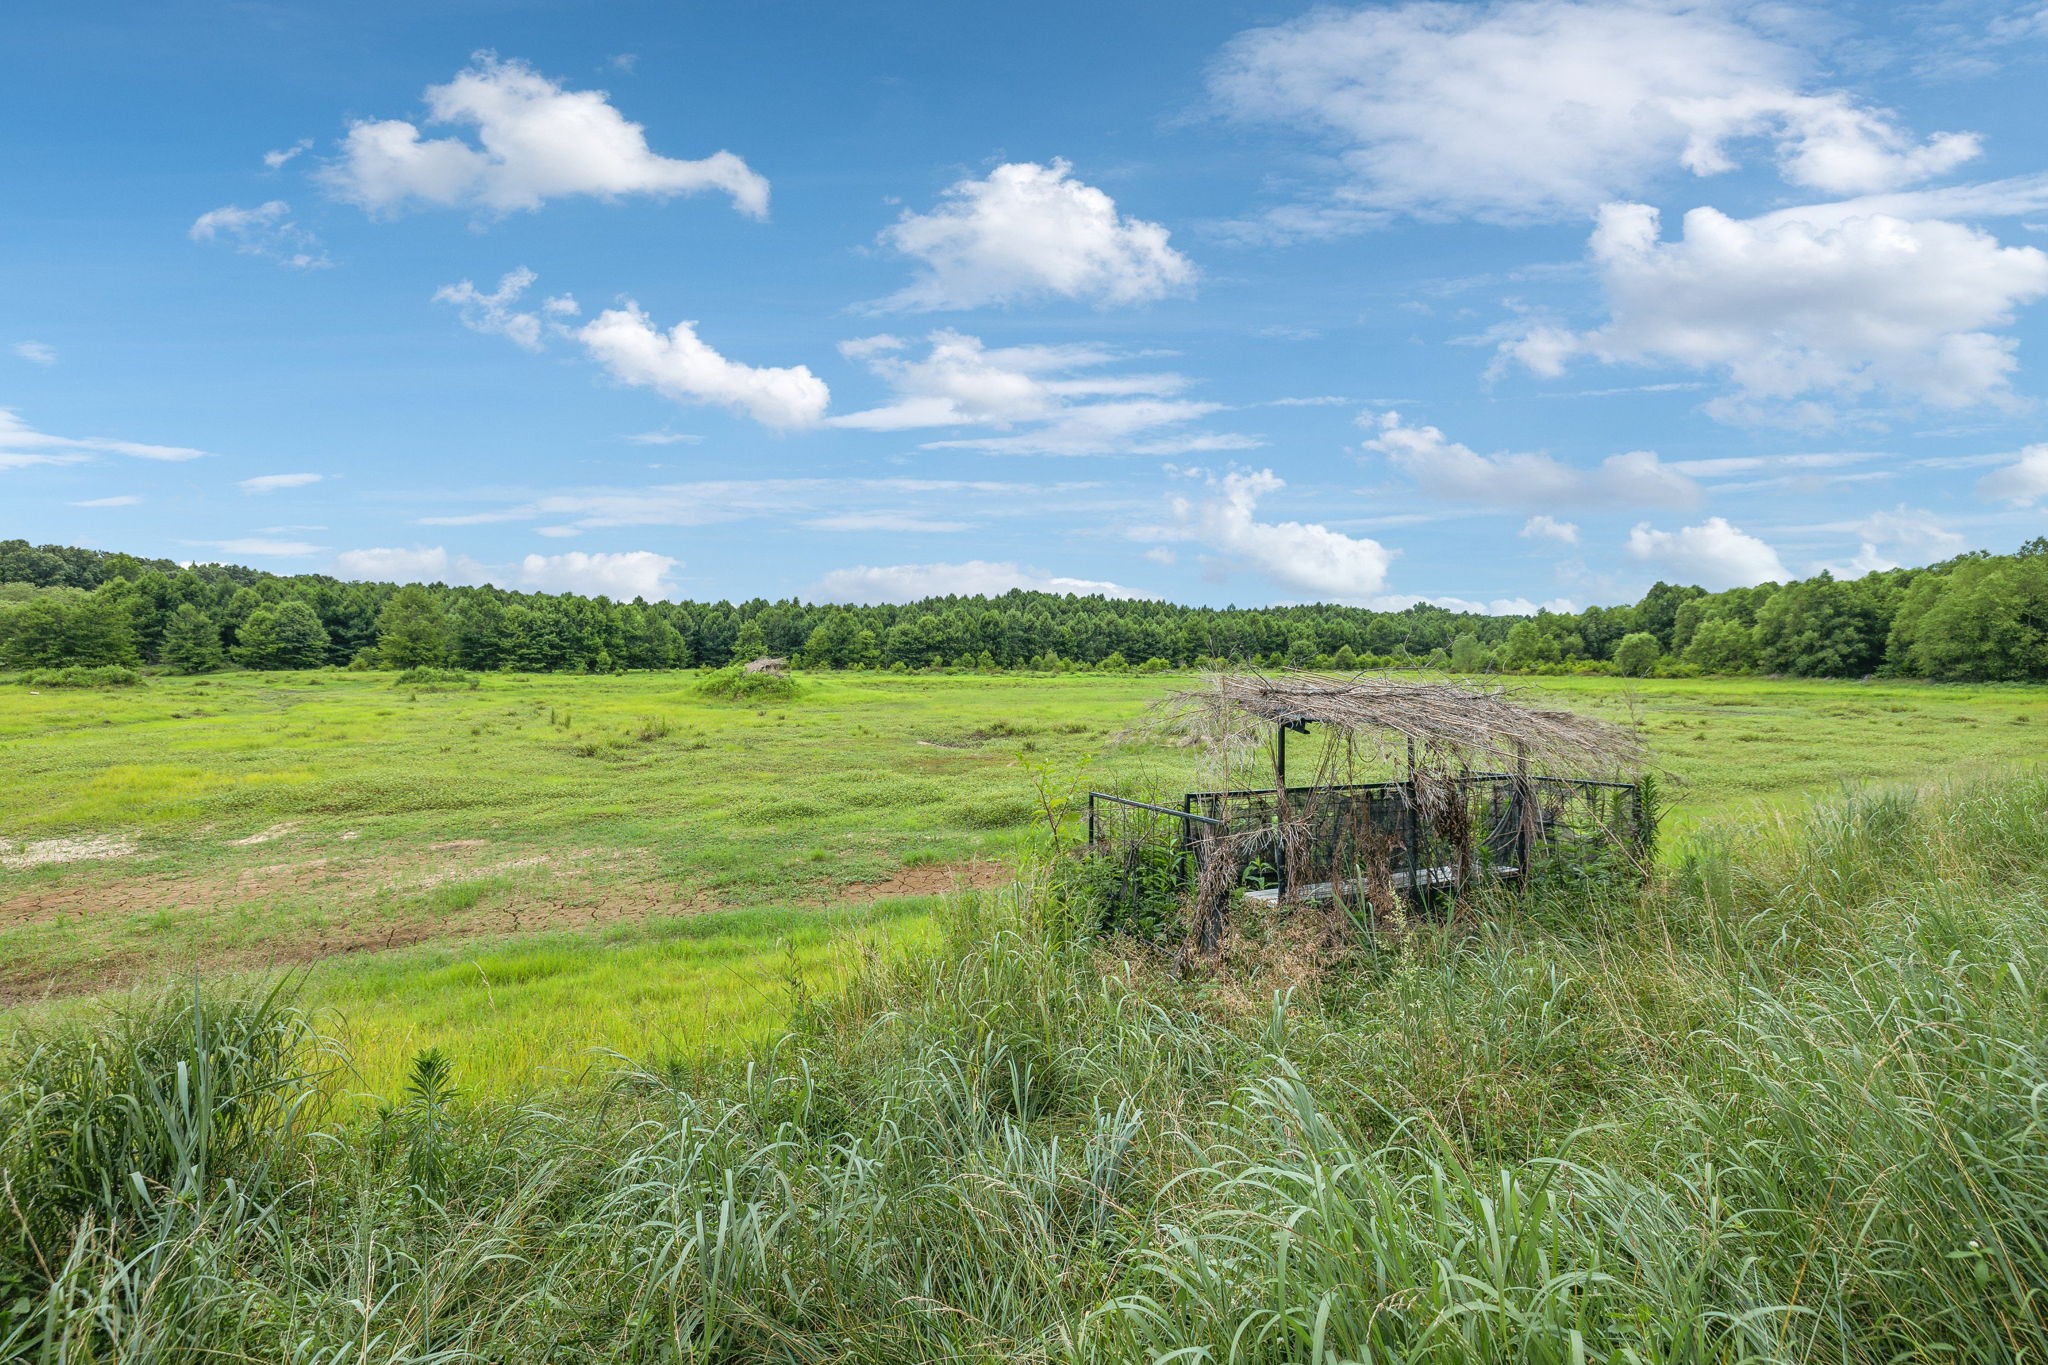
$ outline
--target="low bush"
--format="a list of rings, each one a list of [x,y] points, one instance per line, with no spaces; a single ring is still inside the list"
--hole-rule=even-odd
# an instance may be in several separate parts
[[[800,688],[795,678],[787,673],[767,671],[748,673],[739,664],[708,672],[696,685],[697,694],[716,699],[752,703],[789,700],[799,695]]]
[[[432,666],[418,666],[403,670],[394,678],[393,687],[427,691],[446,691],[462,689],[475,689],[480,687],[480,678],[474,674]]]
[[[30,686],[56,688],[84,688],[138,686],[144,683],[143,675],[134,669],[117,665],[84,666],[74,665],[69,667],[33,671],[22,676],[21,681]]]

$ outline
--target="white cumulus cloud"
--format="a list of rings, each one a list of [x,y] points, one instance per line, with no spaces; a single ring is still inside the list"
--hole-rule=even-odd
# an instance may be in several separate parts
[[[1899,567],[1903,563],[1925,563],[1954,554],[1967,546],[1966,537],[1951,529],[1934,513],[1902,505],[1890,510],[1880,510],[1863,517],[1792,529],[1800,531],[1854,535],[1859,549],[1847,560],[1817,562],[1810,571],[1825,570],[1846,578]]]
[[[442,546],[422,548],[379,547],[345,551],[336,556],[336,573],[346,579],[384,582],[473,584],[485,581],[485,569],[467,556],[453,556]]]
[[[296,269],[316,269],[331,266],[317,235],[293,220],[288,202],[273,199],[250,209],[228,204],[201,214],[187,231],[192,242],[227,245],[238,253],[265,259]]]
[[[1169,245],[1169,232],[1159,224],[1121,215],[1110,195],[1073,177],[1069,163],[1055,158],[1048,166],[1029,162],[1000,165],[984,178],[957,181],[930,213],[907,212],[881,234],[880,241],[921,265],[919,278],[877,306],[906,311],[954,310],[1052,297],[1079,299],[1104,305],[1139,303],[1186,290],[1197,278],[1193,263]]]
[[[1502,350],[1540,375],[1556,375],[1578,354],[1611,363],[1668,364],[1723,374],[1736,385],[1738,401],[1709,408],[1722,416],[1876,390],[1950,409],[2004,399],[2017,343],[1994,330],[2011,323],[2018,307],[2048,294],[2048,253],[2032,247],[2006,247],[1976,228],[1940,221],[1911,222],[1880,215],[1818,225],[1787,214],[1741,222],[1708,207],[1688,212],[1678,241],[1660,239],[1658,211],[1640,203],[1604,206],[1590,248],[1603,282],[1610,319],[1582,334],[1539,326]]]
[[[459,136],[424,138],[420,127],[406,120],[362,120],[351,124],[336,161],[323,168],[319,177],[332,193],[371,212],[387,212],[414,204],[471,207],[497,212],[538,208],[548,199],[580,195],[607,198],[638,194],[661,198],[709,190],[726,192],[740,211],[760,218],[768,212],[769,184],[739,157],[725,150],[697,160],[671,159],[651,151],[643,127],[624,118],[601,91],[569,91],[523,62],[480,52],[452,81],[425,90],[428,124],[475,130],[475,145]]]
[[[1257,515],[1259,500],[1287,486],[1269,468],[1256,471],[1236,471],[1207,479],[1207,495],[1200,498],[1174,497],[1171,502],[1172,522],[1164,526],[1141,528],[1133,534],[1144,540],[1191,542],[1224,559],[1243,564],[1268,579],[1323,600],[1354,603],[1371,602],[1379,596],[1396,552],[1369,538],[1352,537],[1317,523],[1261,521]]]
[[[1376,433],[1362,443],[1365,449],[1384,454],[1392,466],[1414,481],[1425,494],[1449,500],[1504,507],[1597,503],[1606,505],[1686,506],[1698,501],[1700,490],[1694,481],[1661,462],[1654,452],[1636,451],[1613,455],[1590,469],[1577,468],[1542,453],[1505,453],[1487,456],[1449,439],[1437,427],[1405,425],[1396,411],[1360,418]]]
[[[551,337],[572,340],[619,383],[650,388],[678,402],[713,404],[737,410],[770,427],[789,428],[813,425],[823,417],[829,402],[829,388],[806,367],[754,367],[726,358],[699,337],[693,320],[680,322],[664,332],[633,302],[605,311],[578,328],[567,321],[580,314],[580,306],[569,296],[548,297],[533,309],[521,305],[538,276],[523,265],[506,273],[489,293],[467,280],[437,290],[434,300],[455,306],[464,325],[479,333],[502,336],[526,350],[539,352]]]
[[[1529,518],[1518,534],[1524,538],[1553,540],[1565,544],[1577,544],[1579,540],[1579,528],[1575,523],[1559,520],[1547,514],[1539,514]]]
[[[821,578],[811,594],[823,601],[867,603],[903,603],[945,595],[998,595],[1013,590],[1118,598],[1137,598],[1155,595],[1109,582],[1056,575],[1011,562],[976,561],[964,562],[860,566],[830,571]]]
[[[573,333],[589,355],[622,384],[648,387],[676,401],[714,404],[738,410],[769,427],[794,428],[815,424],[823,417],[829,401],[829,388],[806,367],[754,367],[725,358],[696,335],[696,323],[683,320],[664,332],[630,301],[622,308],[608,309]]]
[[[602,595],[620,599],[667,597],[675,591],[671,573],[681,562],[669,556],[643,550],[612,553],[568,552],[556,555],[527,554],[517,565],[516,586],[541,591]]]
[[[2048,498],[2048,442],[2025,447],[2015,462],[1983,477],[1977,485],[1979,494],[1988,500],[2005,502],[2024,507],[2031,507],[2037,502]]]
[[[16,356],[32,363],[44,366],[54,365],[58,358],[54,348],[43,342],[30,340],[14,343],[11,349]]]
[[[1421,2],[1353,9],[1317,8],[1300,19],[1243,33],[1226,47],[1210,72],[1211,92],[1236,117],[1303,127],[1334,146],[1343,166],[1333,194],[1280,211],[1269,224],[1279,234],[1309,235],[1361,226],[1394,212],[1507,220],[1574,216],[1616,196],[1635,194],[1679,167],[1701,177],[1729,170],[1744,142],[1768,143],[1785,180],[1834,195],[1888,190],[1947,171],[1979,153],[1973,133],[1944,133],[1919,141],[1886,112],[1816,83],[1808,56],[1734,6],[1630,0],[1478,0],[1457,4]]]
[[[1668,531],[1655,529],[1645,522],[1631,530],[1626,549],[1633,558],[1655,567],[1661,575],[1714,590],[1750,586],[1769,581],[1785,581],[1790,577],[1775,550],[1763,541],[1731,525],[1725,518],[1714,516],[1699,525]]]
[[[607,553],[570,552],[557,555],[529,554],[511,565],[486,565],[467,555],[450,553],[444,546],[406,548],[379,547],[345,551],[335,557],[336,573],[343,578],[373,581],[467,584],[493,584],[506,589],[572,593],[621,599],[666,597],[675,591],[671,574],[681,561],[648,550]]]

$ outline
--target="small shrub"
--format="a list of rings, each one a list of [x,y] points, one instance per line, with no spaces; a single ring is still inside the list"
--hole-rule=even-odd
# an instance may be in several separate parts
[[[1021,798],[1005,798],[980,799],[960,804],[955,810],[954,817],[969,829],[992,830],[1013,828],[1029,824],[1040,813],[1032,801]]]
[[[1054,900],[1070,908],[1081,921],[1106,934],[1122,933],[1157,943],[1171,938],[1181,930],[1186,866],[1178,850],[1159,845],[1138,845],[1120,849],[1083,852],[1054,864],[1050,893]]]
[[[143,684],[143,676],[134,669],[117,665],[84,666],[75,665],[62,668],[35,671],[24,676],[22,682],[35,687],[72,688],[135,686]]]
[[[480,678],[473,674],[430,666],[419,666],[404,670],[395,677],[392,686],[429,691],[448,691],[462,688],[475,689],[480,688]]]
[[[799,688],[794,678],[786,674],[770,672],[746,673],[742,666],[728,666],[707,674],[695,687],[698,694],[715,699],[752,703],[796,698]]]

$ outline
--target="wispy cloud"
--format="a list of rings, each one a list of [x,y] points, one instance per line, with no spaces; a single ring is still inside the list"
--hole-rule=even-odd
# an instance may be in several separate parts
[[[810,527],[830,522],[824,529],[887,529],[882,518],[932,529],[948,523],[1039,516],[1052,502],[1071,512],[1085,507],[1104,487],[1095,481],[1026,482],[993,480],[804,477],[751,480],[710,480],[629,487],[593,487],[557,490],[507,500],[506,505],[420,516],[416,524],[446,527],[537,521],[582,530],[635,526],[693,527],[749,520],[771,520]]]
[[[232,555],[260,558],[302,558],[321,553],[325,547],[305,541],[259,537],[246,537],[207,541],[188,541],[184,544],[210,547]]]
[[[238,253],[264,259],[295,269],[321,269],[332,265],[317,235],[292,220],[290,205],[283,200],[272,200],[251,208],[228,204],[202,214],[187,231],[192,242],[227,245]]]
[[[1177,372],[1112,370],[1135,359],[1108,347],[1086,344],[986,347],[980,338],[948,329],[930,333],[921,358],[904,339],[886,334],[842,343],[842,353],[866,366],[893,389],[891,402],[829,419],[830,426],[872,431],[990,428],[1001,434],[944,437],[923,442],[925,449],[961,449],[1011,455],[1166,455],[1255,448],[1261,439],[1240,433],[1188,429],[1191,425],[1225,410],[1223,404],[1182,397],[1195,381]]]
[[[258,495],[307,486],[324,481],[324,474],[302,472],[298,473],[284,473],[255,476],[238,481],[237,485],[245,494]]]
[[[997,595],[1014,590],[1112,598],[1145,598],[1157,595],[1106,581],[1054,574],[1012,561],[995,562],[977,560],[954,563],[922,563],[854,567],[829,571],[817,582],[812,595],[828,602],[899,603],[946,595]]]
[[[262,159],[265,168],[275,172],[313,147],[313,138],[303,138],[286,148],[269,150],[264,154]]]
[[[98,437],[61,437],[37,431],[19,418],[12,409],[0,408],[0,468],[42,464],[63,464],[80,463],[102,453],[154,461],[177,462],[206,457],[208,452],[194,448],[153,444]]]

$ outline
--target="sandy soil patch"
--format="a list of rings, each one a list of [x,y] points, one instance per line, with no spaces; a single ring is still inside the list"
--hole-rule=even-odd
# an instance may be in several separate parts
[[[0,866],[12,870],[26,870],[45,865],[124,858],[135,855],[136,849],[132,841],[120,836],[93,836],[84,838],[63,838],[19,843],[0,838]]]
[[[270,842],[290,834],[298,827],[297,821],[289,821],[274,825],[258,833],[239,839],[227,841],[234,846],[254,846]]]

